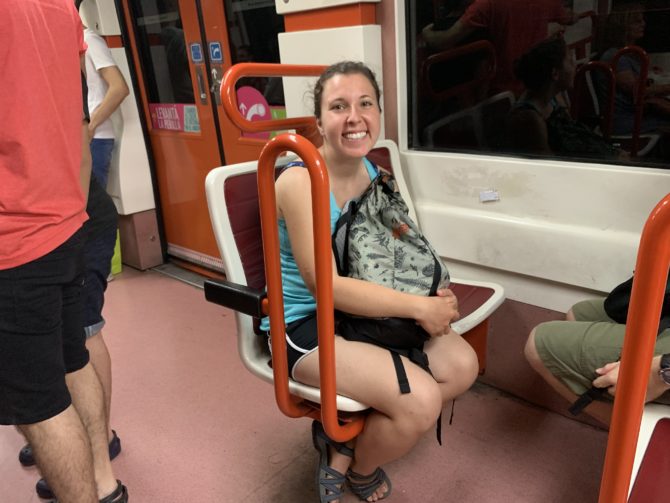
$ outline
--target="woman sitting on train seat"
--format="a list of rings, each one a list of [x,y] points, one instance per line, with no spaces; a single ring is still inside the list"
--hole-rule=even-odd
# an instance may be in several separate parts
[[[633,45],[645,35],[644,7],[640,4],[630,3],[618,7],[610,13],[602,33],[602,37],[599,43],[603,50],[600,60],[611,63],[619,49]],[[636,55],[628,53],[619,58],[615,71],[616,87],[612,125],[612,135],[628,135],[632,133],[635,113],[634,94],[636,93],[641,69],[641,62]],[[670,76],[661,72],[649,74],[645,92],[645,103],[640,130],[641,133],[656,132],[660,130],[670,130]],[[605,95],[605,82],[600,78],[597,79],[598,91],[601,96]]]
[[[411,387],[411,393],[400,394],[393,362],[387,350],[376,346],[335,337],[337,392],[369,405],[372,409],[361,434],[348,445],[339,444],[327,438],[319,422],[313,424],[313,441],[320,453],[318,471],[320,501],[341,501],[346,479],[354,493],[362,500],[375,501],[388,497],[392,485],[380,466],[399,458],[408,452],[426,431],[433,427],[445,403],[467,390],[475,380],[478,370],[476,354],[462,337],[450,329],[450,323],[458,317],[457,299],[449,289],[438,290],[438,296],[426,297],[408,294],[360,280],[333,274],[334,308],[344,312],[367,317],[401,317],[414,319],[432,336],[423,349],[430,359],[433,376],[403,357],[403,361]],[[361,195],[377,175],[376,169],[365,157],[375,144],[379,136],[381,115],[379,87],[372,71],[361,62],[341,62],[328,67],[317,81],[314,90],[314,111],[323,143],[319,150],[326,164],[330,182],[331,232],[345,202]],[[287,168],[279,177],[276,186],[285,310],[289,371],[292,378],[308,385],[319,386],[319,365],[315,298],[315,271],[309,171],[299,166]],[[267,318],[261,328],[268,329]]]
[[[518,77],[524,84],[526,90],[508,113],[506,130],[508,147],[514,152],[566,156],[584,156],[602,158],[620,157],[622,153],[611,145],[603,138],[584,125],[572,119],[566,107],[559,104],[557,95],[571,88],[574,82],[575,66],[573,55],[567,49],[565,41],[559,36],[554,36],[538,44],[527,52],[517,61],[515,70]]]
[[[612,397],[616,390],[620,358],[626,326],[613,320],[605,311],[603,299],[593,299],[577,303],[566,313],[566,321],[553,321],[540,324],[532,330],[525,347],[525,355],[530,364],[550,386],[566,399],[573,402],[593,387],[606,390],[601,399],[592,402],[583,410],[604,424],[609,426],[612,410]],[[660,396],[670,389],[670,372],[664,381],[659,372],[660,368],[670,368],[670,328],[666,328],[657,337],[647,391],[646,401],[660,400],[668,404],[667,396]]]

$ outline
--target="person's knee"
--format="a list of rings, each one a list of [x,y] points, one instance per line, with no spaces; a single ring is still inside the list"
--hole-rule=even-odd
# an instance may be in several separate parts
[[[421,434],[431,429],[435,424],[442,410],[442,399],[439,387],[435,381],[411,385],[411,394],[404,395],[400,399],[405,401],[403,413],[405,427],[411,430],[407,433]]]
[[[533,369],[537,369],[542,363],[536,348],[535,340],[537,327],[534,327],[530,333],[525,345],[524,350],[524,355],[526,359],[530,365]]]
[[[457,374],[461,379],[462,382],[467,385],[468,389],[473,384],[479,374],[479,363],[476,352],[468,343],[467,350],[461,352],[455,363]]]

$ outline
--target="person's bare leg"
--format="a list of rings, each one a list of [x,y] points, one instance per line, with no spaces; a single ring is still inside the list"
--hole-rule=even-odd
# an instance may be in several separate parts
[[[106,416],[108,443],[112,440],[113,436],[110,423],[112,387],[112,373],[111,358],[101,331],[86,339],[86,346],[89,352],[90,362],[93,366],[101,384],[104,397]]]
[[[347,341],[337,336],[335,343],[337,359],[336,366],[338,392],[371,406],[373,410],[367,417],[364,431],[356,438],[355,457],[351,465],[352,470],[364,476],[372,474],[377,467],[399,458],[408,452],[425,432],[434,426],[442,407],[442,398],[439,386],[432,376],[403,357],[403,362],[411,388],[411,393],[401,395],[390,351],[372,345]],[[318,349],[303,359],[294,370],[299,381],[318,386]],[[387,489],[384,483],[368,500],[375,501],[385,495]]]
[[[102,498],[112,493],[117,488],[117,483],[113,473],[109,456],[107,434],[107,428],[102,387],[92,365],[90,363],[78,371],[66,374],[66,382],[72,398],[73,404],[85,427],[90,440],[93,457],[94,474],[98,492],[98,497]]]
[[[524,349],[524,354],[531,367],[559,394],[571,403],[579,397],[550,372],[544,365],[537,351],[535,343],[535,329],[533,329],[530,334]],[[608,427],[610,423],[612,411],[612,404],[598,401],[593,401],[583,410],[588,414]],[[573,318],[567,321],[574,321],[574,316]],[[570,310],[567,314],[571,314]]]
[[[462,336],[451,329],[447,334],[440,337],[434,337],[425,344],[425,351],[428,356],[431,371],[441,390],[443,403],[446,404],[469,389],[477,378],[479,370],[477,356],[474,350]]]
[[[17,426],[31,445],[39,469],[57,498],[64,503],[93,503],[99,500],[94,477],[93,464],[88,434],[72,404],[61,413],[47,420],[37,423]]]

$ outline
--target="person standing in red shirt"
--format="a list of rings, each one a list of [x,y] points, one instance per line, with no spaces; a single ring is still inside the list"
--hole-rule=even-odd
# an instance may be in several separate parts
[[[120,503],[127,502],[127,490],[113,475],[107,449],[104,403],[100,384],[90,363],[85,343],[81,304],[83,224],[87,219],[85,208],[90,174],[90,157],[81,154],[88,149],[86,128],[82,121],[81,58],[85,50],[82,26],[72,0],[3,0],[0,4],[0,59],[4,65],[0,77],[0,199],[0,424],[17,425],[33,447],[38,466],[60,501]]]

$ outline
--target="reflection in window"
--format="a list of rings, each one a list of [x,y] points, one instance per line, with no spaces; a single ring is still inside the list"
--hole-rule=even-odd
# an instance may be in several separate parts
[[[670,8],[664,0],[653,0],[640,4],[613,1],[610,9],[598,11],[606,2],[595,0],[476,0],[409,0],[406,5],[408,51],[409,145],[414,148],[454,151],[490,152],[510,155],[560,157],[610,163],[615,162],[657,166],[665,165],[670,155],[670,40],[665,23],[657,20],[670,21]]]
[[[195,103],[183,29],[177,0],[140,0],[129,4],[133,10],[138,48],[147,88],[149,103],[178,103],[191,104]]]
[[[277,15],[274,0],[225,0],[225,6],[229,37],[233,64],[247,62],[279,63],[278,33],[284,32],[283,16]],[[269,105],[274,108],[273,112],[276,113],[285,106],[282,82],[282,78],[250,77],[239,80],[236,87],[249,86],[253,87],[263,94]]]

